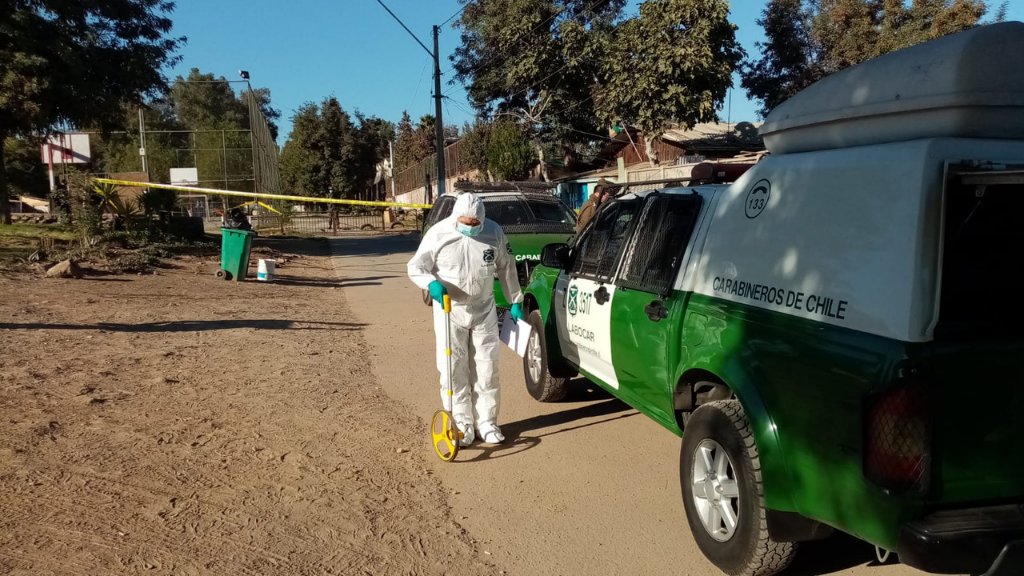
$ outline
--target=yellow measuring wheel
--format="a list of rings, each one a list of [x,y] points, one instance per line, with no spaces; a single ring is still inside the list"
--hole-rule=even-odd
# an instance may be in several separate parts
[[[459,441],[463,438],[463,434],[458,428],[450,411],[442,409],[435,412],[432,419],[431,430],[432,444],[435,452],[443,461],[448,462],[454,460],[459,450]],[[451,328],[450,318],[451,306],[449,294],[444,294],[442,298],[445,317],[445,352],[447,359],[447,375],[445,392],[448,401],[446,405],[451,406],[453,401],[452,380],[452,361]]]

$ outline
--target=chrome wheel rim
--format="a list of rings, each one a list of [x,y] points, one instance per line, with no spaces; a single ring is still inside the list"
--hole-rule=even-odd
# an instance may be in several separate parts
[[[739,508],[739,489],[733,464],[723,447],[714,440],[704,438],[696,448],[691,471],[691,484],[692,502],[704,528],[713,539],[720,542],[728,541],[735,533],[738,524]]]
[[[542,352],[538,334],[534,330],[530,335],[527,347],[527,359],[529,374],[533,382],[540,382],[542,375]]]

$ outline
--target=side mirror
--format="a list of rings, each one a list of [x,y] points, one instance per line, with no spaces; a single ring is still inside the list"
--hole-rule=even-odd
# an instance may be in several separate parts
[[[567,267],[569,263],[569,246],[564,243],[555,243],[545,245],[541,252],[541,264],[547,267],[559,269],[563,269]]]

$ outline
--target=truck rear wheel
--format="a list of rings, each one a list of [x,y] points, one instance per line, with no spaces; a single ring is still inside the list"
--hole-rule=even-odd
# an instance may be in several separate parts
[[[531,332],[523,359],[524,375],[528,391],[533,398],[542,402],[554,402],[564,399],[568,392],[568,386],[569,378],[552,376],[549,369],[549,362],[542,318],[539,310],[533,310],[529,315],[527,320],[531,327]]]
[[[715,400],[699,407],[688,420],[683,436],[680,458],[680,478],[685,511],[691,531],[701,551],[714,565],[731,576],[770,576],[784,570],[791,562],[796,549],[795,543],[773,541],[768,533],[758,452],[751,429],[739,400]]]

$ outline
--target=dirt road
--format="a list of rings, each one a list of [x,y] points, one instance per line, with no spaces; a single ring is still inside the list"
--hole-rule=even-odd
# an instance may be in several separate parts
[[[419,449],[440,480],[453,491],[450,502],[455,517],[510,575],[578,575],[674,574],[698,576],[722,574],[703,558],[688,531],[680,498],[678,462],[679,439],[642,415],[584,381],[577,381],[568,400],[548,405],[533,401],[524,388],[521,359],[505,348],[501,358],[502,408],[500,422],[508,444],[495,448],[478,444],[461,452],[456,462],[445,464],[432,457],[426,439]],[[351,238],[332,240],[338,277],[369,280],[345,289],[358,321],[367,325],[363,333],[375,352],[373,367],[386,393],[426,419],[438,404],[430,311],[420,300],[419,291],[405,277],[405,266],[419,239],[412,234],[377,240]],[[831,574],[887,576],[923,573],[898,564],[880,566],[874,559],[874,549],[847,536],[805,545],[789,575]]]
[[[446,493],[424,456],[419,416],[384,395],[367,361],[374,354],[361,335],[367,326],[353,317],[343,283],[337,282],[321,241],[319,254],[284,261],[276,284],[215,281],[216,260],[180,260],[157,275],[91,277],[81,280],[55,280],[0,273],[0,545],[0,574],[33,575],[201,574],[210,576],[320,574],[494,574],[498,570],[449,511]],[[277,247],[308,252],[309,244]]]
[[[275,283],[215,281],[216,259],[178,259],[154,276],[92,276],[82,280],[49,280],[0,270],[0,569],[0,574],[197,574],[549,575],[720,574],[700,556],[686,528],[678,493],[677,439],[628,407],[581,382],[566,402],[539,405],[525,393],[518,356],[502,350],[504,446],[467,448],[453,464],[442,464],[430,450],[427,423],[438,403],[429,311],[405,276],[405,263],[419,238],[411,235],[332,239],[333,260],[322,242],[268,241],[282,252]],[[905,566],[872,566],[873,550],[850,539],[836,538],[807,546],[791,574],[919,575]]]

